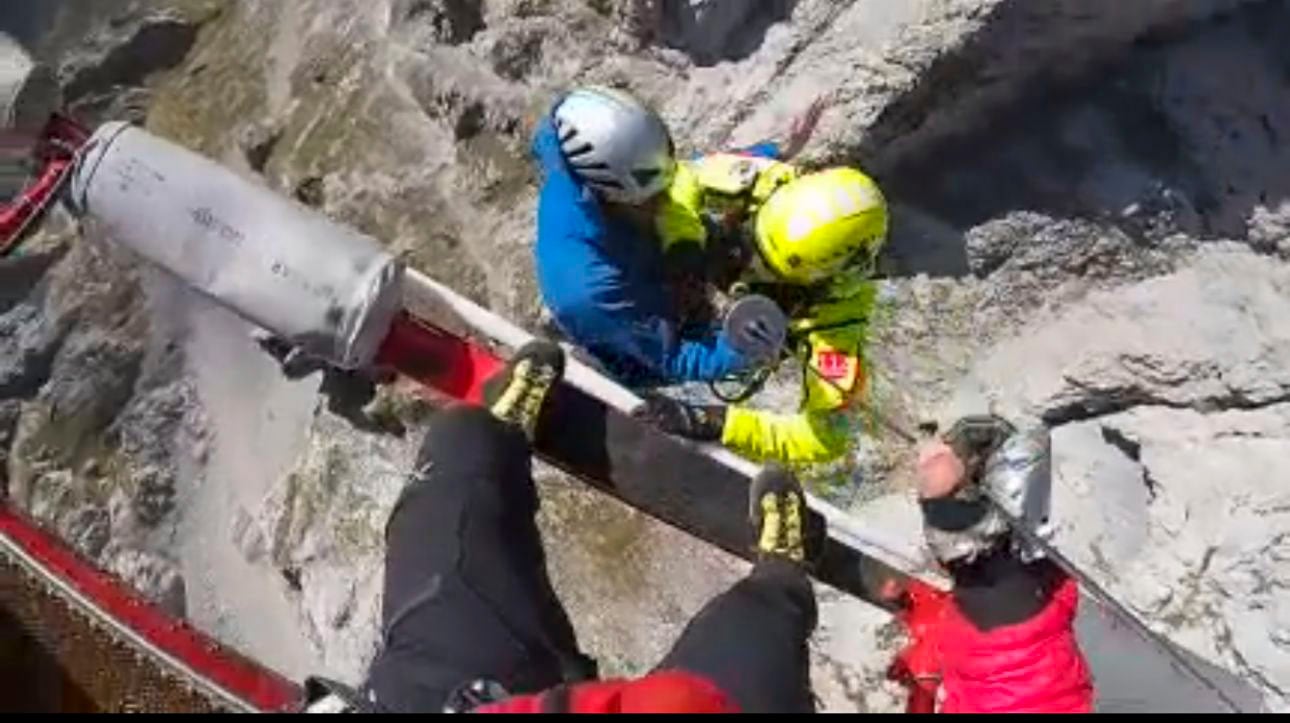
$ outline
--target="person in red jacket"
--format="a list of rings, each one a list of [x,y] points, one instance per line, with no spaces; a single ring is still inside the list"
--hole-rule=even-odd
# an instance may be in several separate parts
[[[431,421],[415,470],[387,523],[382,645],[359,692],[320,678],[307,683],[310,711],[436,712],[810,712],[815,708],[809,680],[808,640],[816,625],[816,599],[805,568],[807,505],[797,480],[786,470],[771,467],[752,484],[750,513],[760,556],[749,576],[710,602],[689,624],[676,644],[652,674],[632,681],[597,681],[597,665],[580,652],[572,626],[551,585],[535,518],[538,502],[531,471],[530,445],[547,397],[563,375],[564,357],[558,345],[539,341],[521,350],[500,375],[485,385],[486,410],[461,407],[444,410]]]
[[[927,446],[919,456],[920,494],[930,545],[954,579],[955,587],[938,620],[923,631],[940,672],[941,713],[1071,712],[1091,712],[1094,698],[1093,681],[1073,628],[1080,593],[1074,580],[1045,558],[1028,562],[1007,528],[985,501],[969,490],[969,463],[962,452],[942,441]],[[1007,473],[1009,463],[983,460],[985,475]],[[1039,461],[1047,475],[1047,458]]]

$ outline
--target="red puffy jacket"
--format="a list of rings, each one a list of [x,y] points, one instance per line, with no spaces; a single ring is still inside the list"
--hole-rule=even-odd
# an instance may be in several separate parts
[[[930,592],[918,598],[921,613],[905,621],[915,624],[914,638],[924,644],[909,647],[899,660],[913,676],[907,683],[939,667],[944,698],[939,710],[945,713],[1091,713],[1094,695],[1091,674],[1076,641],[1073,623],[1079,600],[1078,585],[1067,578],[1041,613],[1022,623],[983,633],[961,614],[946,594]],[[480,709],[480,713],[539,713],[562,712],[587,713],[739,713],[733,702],[710,682],[684,672],[656,673],[640,680],[587,683],[514,699]]]
[[[999,713],[1010,712],[1077,713],[1091,712],[1094,695],[1090,671],[1076,640],[1073,623],[1079,600],[1079,591],[1075,581],[1067,580],[1056,592],[1048,606],[1038,615],[1023,623],[986,632],[979,631],[951,605],[938,633],[945,698],[940,711],[950,713]]]
[[[554,713],[600,713],[604,714],[659,713],[736,713],[741,712],[724,693],[705,679],[683,672],[663,672],[653,674],[639,680],[625,681],[591,682],[560,688],[537,695],[516,698],[478,709],[476,713],[525,714]]]

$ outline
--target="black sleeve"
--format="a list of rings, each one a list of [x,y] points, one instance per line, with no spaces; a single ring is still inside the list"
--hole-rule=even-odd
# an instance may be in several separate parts
[[[955,583],[954,598],[959,609],[967,619],[983,632],[1024,622],[1037,615],[1047,607],[1053,595],[1065,580],[1065,573],[1048,559],[1025,564],[1004,544],[970,563],[950,565],[950,571]]]

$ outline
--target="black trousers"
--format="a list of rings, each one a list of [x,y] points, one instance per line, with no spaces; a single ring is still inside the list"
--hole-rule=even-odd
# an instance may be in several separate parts
[[[423,447],[421,472],[403,493],[388,522],[383,615],[384,643],[370,669],[366,691],[380,709],[396,712],[437,712],[461,685],[480,679],[496,681],[513,694],[538,693],[562,684],[594,677],[594,664],[580,653],[571,624],[550,583],[535,517],[538,503],[532,478],[530,453],[524,436],[481,410],[455,407],[435,417]],[[713,601],[695,617],[659,669],[694,672],[716,684],[748,712],[813,711],[807,641],[816,624],[816,602],[808,578],[794,565],[772,561],[759,564],[750,576]]]

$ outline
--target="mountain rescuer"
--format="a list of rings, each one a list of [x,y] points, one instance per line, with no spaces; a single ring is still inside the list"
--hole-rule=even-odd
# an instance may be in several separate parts
[[[749,457],[798,464],[830,461],[844,454],[858,434],[857,416],[848,405],[866,389],[861,353],[876,293],[867,277],[887,234],[887,208],[879,188],[861,172],[844,167],[806,175],[784,162],[804,146],[824,106],[816,102],[795,126],[786,147],[767,142],[741,152],[715,154],[676,164],[668,131],[658,116],[624,93],[591,87],[568,94],[540,124],[533,149],[546,175],[539,206],[538,277],[545,301],[564,332],[626,382],[637,386],[746,377],[778,359],[783,336],[792,338],[806,370],[803,412],[785,416],[738,407],[689,405],[663,397],[652,398],[643,414],[670,433],[705,441],[721,441]],[[676,292],[697,280],[773,298],[771,320],[754,317],[718,331],[702,320],[688,324]],[[788,330],[779,309],[787,309],[793,320]]]
[[[787,163],[776,144],[762,144],[742,152],[713,154],[680,164],[657,217],[659,235],[668,257],[701,257],[709,259],[710,280],[720,286],[730,285],[732,297],[750,293],[766,298],[788,315],[786,336],[804,369],[804,396],[800,414],[779,414],[734,406],[697,406],[660,396],[652,396],[642,414],[670,433],[703,441],[719,441],[750,458],[800,465],[831,461],[845,454],[861,431],[854,403],[868,391],[862,353],[876,298],[876,287],[869,278],[888,233],[888,207],[876,183],[857,169],[841,167],[806,173]],[[794,131],[794,151],[820,115],[818,102]],[[748,396],[758,388],[755,380],[748,384]]]
[[[543,299],[563,332],[623,381],[634,385],[715,380],[747,370],[751,362],[716,328],[683,329],[669,286],[666,268],[670,265],[654,235],[653,219],[676,170],[672,140],[661,118],[630,95],[605,88],[578,89],[558,101],[538,125],[532,149],[544,177],[539,200],[536,252],[537,278]]]
[[[360,694],[330,681],[314,680],[309,684],[312,711],[536,713],[543,712],[801,712],[815,709],[809,677],[808,640],[816,625],[816,603],[808,575],[807,506],[799,484],[787,469],[770,466],[750,485],[750,513],[759,559],[748,577],[710,602],[689,624],[678,642],[652,673],[635,680],[598,681],[595,663],[581,653],[568,617],[551,587],[536,521],[537,503],[529,451],[548,396],[562,377],[565,358],[554,343],[536,342],[521,350],[485,388],[486,409],[450,408],[432,421],[412,476],[387,524],[382,644]],[[949,564],[959,586],[938,630],[947,710],[1087,710],[1090,691],[1087,672],[1070,631],[1078,592],[1048,563],[1025,564],[999,541],[1006,532],[990,525],[942,531],[939,543],[957,551]],[[963,464],[949,448],[935,448],[922,459],[924,497],[951,503],[964,483]]]
[[[547,396],[563,375],[564,358],[559,346],[540,341],[522,350],[484,390],[489,409],[451,408],[434,419],[420,452],[416,470],[387,523],[382,644],[361,695],[330,682],[313,681],[313,710],[369,710],[385,712],[759,712],[812,710],[807,642],[816,624],[816,603],[807,572],[803,528],[807,506],[796,480],[785,469],[770,469],[752,484],[750,516],[760,556],[750,576],[710,602],[692,621],[654,673],[633,681],[595,681],[596,665],[580,653],[570,622],[551,586],[536,520],[537,504],[529,448]]]

